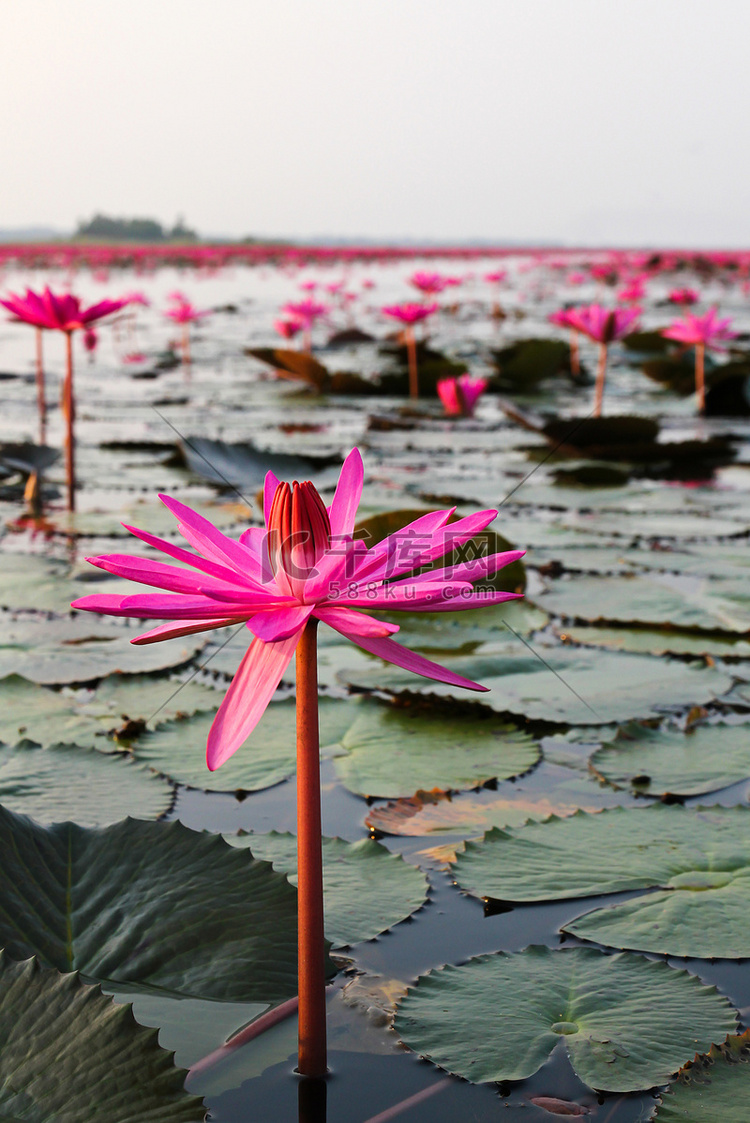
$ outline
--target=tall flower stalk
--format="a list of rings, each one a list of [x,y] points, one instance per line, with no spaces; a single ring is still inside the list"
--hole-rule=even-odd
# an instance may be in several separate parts
[[[312,483],[282,483],[269,471],[264,486],[265,527],[249,527],[237,541],[227,537],[204,518],[177,500],[161,495],[194,553],[142,530],[128,527],[142,541],[190,568],[119,554],[88,558],[92,565],[162,591],[128,596],[97,594],[75,601],[71,607],[119,616],[168,620],[131,642],[144,644],[245,622],[253,637],[213,722],[207,742],[207,765],[212,771],[220,766],[251,736],[296,651],[297,661],[299,1032],[299,1073],[317,1078],[326,1072],[323,910],[316,631],[320,620],[371,654],[430,679],[478,691],[487,689],[409,650],[391,638],[399,626],[373,617],[371,611],[442,611],[474,608],[513,599],[519,595],[474,585],[521,557],[524,551],[508,551],[422,572],[485,530],[498,511],[488,509],[450,523],[454,511],[428,512],[370,549],[353,534],[363,483],[363,462],[357,449],[346,458],[332,503],[327,507]]]
[[[736,333],[730,329],[731,318],[719,318],[715,307],[702,315],[695,315],[689,312],[681,319],[676,320],[660,333],[666,338],[680,342],[695,349],[695,378],[697,411],[701,414],[705,412],[705,354],[706,348],[722,350],[722,342],[736,338]]]
[[[404,304],[382,307],[382,313],[399,321],[403,326],[404,338],[406,343],[409,378],[409,395],[412,400],[417,400],[419,396],[419,389],[416,341],[414,333],[414,327],[416,323],[424,321],[438,309],[438,304],[423,305],[414,303],[404,303]]]
[[[57,296],[48,287],[40,294],[27,289],[25,298],[12,294],[0,303],[11,312],[14,320],[30,324],[40,330],[59,330],[65,334],[66,344],[66,364],[62,396],[62,407],[66,430],[65,442],[66,458],[67,508],[70,512],[75,509],[76,474],[75,469],[75,413],[73,347],[73,335],[75,331],[88,328],[98,320],[117,311],[125,305],[126,301],[105,300],[87,308],[82,307],[79,299],[69,294]],[[37,335],[37,388],[40,413],[40,423],[46,412],[44,405],[44,377],[41,368],[41,347]]]
[[[599,351],[596,375],[593,416],[597,417],[601,416],[606,376],[609,344],[634,330],[640,315],[640,307],[608,309],[597,304],[592,304],[572,310],[568,314],[568,324],[599,344]]]

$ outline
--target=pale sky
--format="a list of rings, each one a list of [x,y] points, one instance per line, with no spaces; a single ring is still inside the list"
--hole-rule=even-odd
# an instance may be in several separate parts
[[[750,247],[748,50],[750,11],[746,0],[368,0],[1,0],[0,228],[42,224],[68,229],[94,213],[153,217],[170,224],[180,214],[202,234],[559,241],[570,244]]]

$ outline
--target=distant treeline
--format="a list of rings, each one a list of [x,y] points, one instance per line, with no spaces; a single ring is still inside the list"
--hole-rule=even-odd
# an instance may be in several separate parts
[[[77,239],[87,239],[99,241],[130,241],[142,243],[187,242],[195,242],[199,239],[195,231],[188,228],[180,218],[170,230],[156,220],[145,218],[115,218],[98,213],[89,221],[79,223],[74,236]]]

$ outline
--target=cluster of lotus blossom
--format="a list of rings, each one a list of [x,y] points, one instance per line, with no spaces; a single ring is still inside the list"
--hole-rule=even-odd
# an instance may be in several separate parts
[[[641,312],[640,307],[617,307],[609,309],[597,304],[561,309],[549,315],[550,322],[571,329],[571,367],[575,376],[579,373],[578,332],[599,345],[599,358],[597,370],[593,416],[601,415],[606,372],[608,344],[636,330]],[[704,356],[706,348],[721,350],[723,342],[736,338],[737,333],[731,330],[731,317],[720,318],[716,309],[712,308],[702,315],[696,315],[688,312],[660,331],[662,336],[695,348],[696,376],[696,398],[698,411],[702,413],[705,408]],[[686,305],[695,303],[699,296],[693,289],[681,289],[670,292],[670,303]]]

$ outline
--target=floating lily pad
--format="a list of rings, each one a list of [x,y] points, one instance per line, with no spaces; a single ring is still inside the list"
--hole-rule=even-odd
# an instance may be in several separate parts
[[[651,890],[625,902],[593,910],[565,925],[566,932],[606,945],[676,956],[734,958],[750,957],[750,937],[746,921],[750,898],[750,808],[688,809],[657,804],[644,809],[613,809],[594,814],[580,812],[568,818],[489,832],[482,843],[467,843],[465,853],[456,860],[455,878],[462,887],[475,896],[522,902],[581,898],[624,891]]]
[[[704,632],[684,632],[667,629],[590,626],[573,624],[558,628],[557,633],[574,643],[639,654],[662,655],[689,655],[739,659],[750,658],[750,639],[736,638]]]
[[[631,576],[591,577],[561,580],[554,583],[550,590],[535,598],[539,606],[556,615],[578,620],[612,622],[647,625],[669,625],[676,628],[699,629],[712,632],[733,632],[746,634],[750,629],[750,596],[738,594],[735,584],[695,577],[691,582],[692,587],[688,593],[675,588],[675,579],[668,575],[652,574],[648,576]]]
[[[113,1123],[202,1123],[206,1115],[202,1099],[184,1092],[185,1070],[174,1067],[171,1054],[159,1046],[154,1031],[138,1026],[128,1006],[119,1006],[101,994],[99,988],[82,983],[76,974],[65,974],[40,966],[36,958],[17,964],[0,951],[0,1037],[4,1043],[0,1057],[0,1118],[7,1123],[95,1123],[104,1118]]]
[[[499,633],[509,634],[510,628],[525,636],[545,627],[549,620],[548,614],[524,599],[467,611],[452,613],[448,612],[436,613],[421,612],[392,614],[379,614],[379,618],[392,620],[402,628],[404,640],[411,649],[427,652],[439,652],[472,648],[486,642],[496,640]]]
[[[98,620],[78,616],[52,620],[28,616],[6,622],[0,642],[0,678],[16,674],[35,682],[48,685],[89,682],[117,672],[135,674],[169,669],[187,664],[206,644],[205,635],[183,637],[143,646],[135,646],[129,641],[139,632]]]
[[[423,906],[427,896],[428,883],[424,874],[397,854],[393,854],[380,844],[368,838],[351,844],[339,838],[323,838],[323,868],[325,903],[325,931],[334,946],[341,947],[372,939],[406,918]],[[297,838],[291,834],[273,833],[225,836],[230,845],[250,847],[255,857],[272,862],[275,869],[287,874],[292,884],[297,884]]]
[[[252,495],[263,485],[267,471],[272,471],[280,478],[312,479],[318,487],[327,482],[336,483],[338,472],[329,472],[321,478],[321,472],[335,464],[340,467],[340,458],[307,455],[303,456],[261,451],[250,442],[232,443],[200,437],[192,436],[180,441],[180,450],[187,466],[193,473],[225,487],[227,483],[244,488]]]
[[[228,846],[221,838],[188,830],[179,823],[150,823],[129,819],[96,831],[67,822],[46,828],[0,807],[0,843],[4,857],[0,873],[0,942],[14,959],[37,955],[43,963],[64,971],[79,970],[91,979],[143,983],[187,996],[244,1001],[279,1002],[296,994],[296,893],[284,877],[250,855]]]
[[[106,826],[128,815],[141,819],[154,819],[168,811],[175,795],[171,785],[148,769],[129,760],[107,756],[90,749],[61,745],[45,748],[28,743],[14,747],[0,747],[0,803],[11,811],[32,816],[37,821],[47,823],[68,819],[88,827]]]
[[[363,702],[356,719],[340,741],[347,754],[335,759],[337,774],[346,787],[360,795],[392,797],[408,796],[421,789],[461,790],[479,787],[490,779],[506,778],[528,771],[540,758],[540,750],[533,738],[516,727],[502,722],[489,710],[469,708],[467,713],[457,714],[438,704],[426,704],[416,697],[402,698],[398,705]]]
[[[249,740],[219,769],[210,773],[205,760],[207,738],[215,713],[203,713],[190,718],[165,723],[139,740],[133,749],[136,758],[178,783],[207,791],[255,791],[270,787],[290,777],[296,770],[296,713],[294,700],[290,699],[269,705]],[[355,718],[357,706],[350,702],[321,698],[319,706],[321,749],[336,745]]]
[[[28,609],[46,612],[68,613],[73,600],[90,594],[103,592],[122,595],[133,592],[134,587],[132,582],[114,578],[91,566],[84,570],[78,570],[62,560],[32,555],[10,554],[0,554],[0,606],[11,610]],[[90,618],[89,627],[95,622]]]
[[[707,1049],[735,1028],[736,1016],[727,1000],[689,974],[629,953],[606,955],[592,949],[574,948],[555,952],[545,947],[533,947],[513,956],[501,954],[475,958],[460,967],[447,966],[423,976],[399,1003],[394,1027],[404,1043],[439,1066],[474,1083],[526,1079],[538,1070],[558,1043],[563,1040],[575,1072],[581,1080],[599,1091],[631,1092],[665,1083],[697,1049]]]
[[[674,728],[654,729],[635,723],[620,729],[615,739],[595,752],[589,761],[592,769],[609,783],[645,794],[659,796],[669,793],[684,796],[695,796],[718,790],[750,777],[750,725],[703,724],[692,725],[686,732]]]
[[[712,1046],[704,1056],[698,1056],[681,1069],[677,1080],[663,1098],[654,1117],[661,1123],[680,1120],[686,1123],[746,1123],[748,1095],[750,1091],[750,1031],[738,1036],[730,1035],[724,1043]]]
[[[729,676],[715,669],[624,653],[535,644],[532,652],[515,640],[511,643],[485,645],[477,655],[444,659],[451,670],[489,687],[490,693],[482,694],[482,702],[500,712],[523,715],[532,719],[575,725],[592,725],[656,716],[664,706],[701,704],[727,691],[732,684]],[[351,685],[369,690],[418,691],[467,698],[462,689],[422,679],[399,668],[390,665],[343,673]]]
[[[192,681],[183,686],[168,679],[143,676],[109,676],[101,682],[95,691],[54,691],[32,683],[15,674],[0,680],[0,742],[10,746],[26,741],[42,745],[69,744],[108,751],[136,739],[145,729],[150,720],[153,725],[195,710],[215,709],[221,695]]]
[[[56,524],[60,532],[78,537],[99,536],[124,536],[132,540],[132,535],[124,528],[123,523],[160,535],[174,535],[177,531],[176,519],[163,504],[155,499],[135,501],[119,510],[81,511],[57,515]],[[238,524],[244,530],[251,515],[251,510],[246,501],[211,501],[180,492],[177,497],[216,526],[226,531]],[[133,582],[127,582],[129,590],[133,590]],[[205,495],[208,489],[204,488],[201,493]]]

